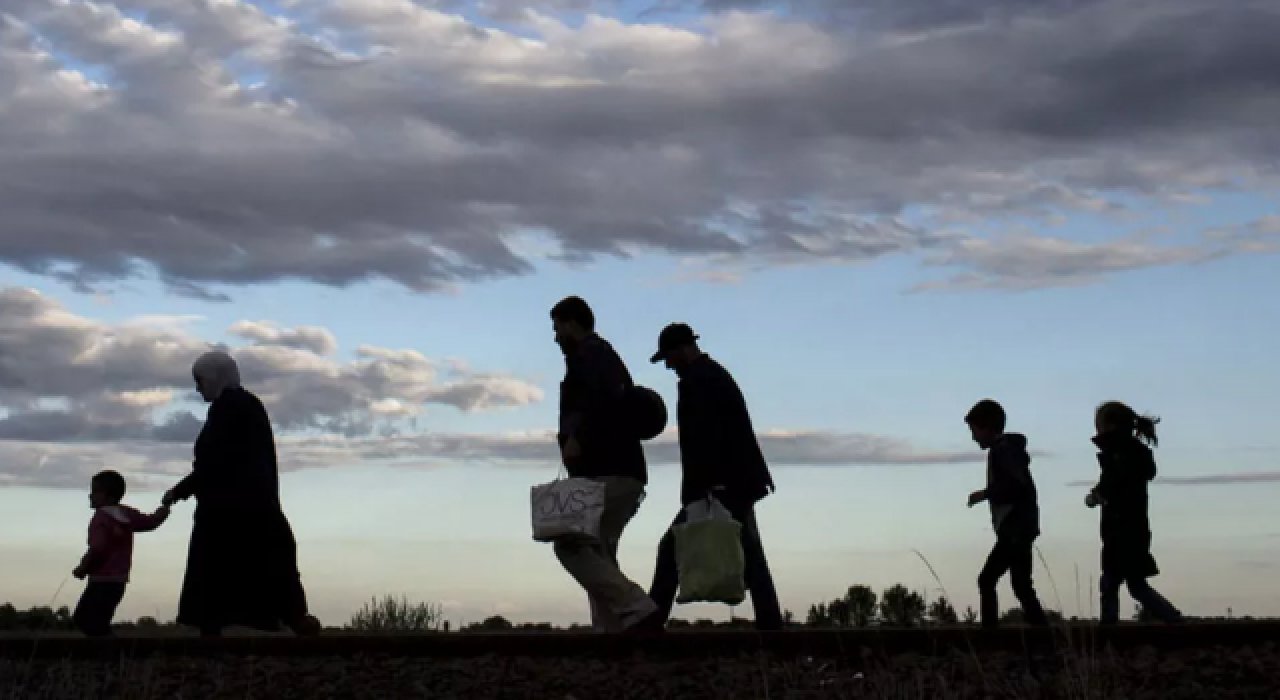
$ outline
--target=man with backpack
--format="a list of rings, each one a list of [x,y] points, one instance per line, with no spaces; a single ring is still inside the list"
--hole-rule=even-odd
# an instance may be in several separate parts
[[[566,375],[561,385],[558,441],[563,463],[570,477],[589,479],[605,484],[605,503],[600,522],[600,535],[597,541],[556,540],[554,550],[563,567],[587,592],[591,607],[592,625],[596,632],[622,632],[636,629],[657,611],[657,607],[642,588],[627,578],[616,561],[621,534],[638,510],[647,482],[646,461],[631,407],[637,389],[626,366],[610,344],[595,332],[595,316],[585,300],[575,296],[561,300],[550,312],[556,339],[566,359]]]
[[[698,337],[687,324],[671,323],[661,332],[653,363],[662,362],[679,377],[677,414],[682,475],[681,502],[685,507],[702,499],[715,498],[739,524],[746,586],[750,593],[758,631],[782,630],[783,620],[776,591],[762,545],[754,511],[755,504],[774,491],[774,484],[756,436],[743,394],[730,373],[697,346]],[[660,632],[672,610],[679,584],[673,529],[685,522],[686,510],[682,509],[660,542],[654,576],[649,595],[660,610],[639,631]]]

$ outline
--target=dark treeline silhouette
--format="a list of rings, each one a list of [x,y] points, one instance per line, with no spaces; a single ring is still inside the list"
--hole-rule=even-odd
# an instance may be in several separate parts
[[[867,585],[851,585],[843,595],[830,601],[811,605],[804,619],[799,619],[789,610],[782,612],[785,628],[796,628],[933,627],[978,626],[978,614],[971,606],[959,613],[944,596],[931,600],[901,584],[895,584],[879,594]],[[493,615],[477,622],[454,625],[444,619],[442,606],[386,596],[372,601],[357,611],[341,629],[352,632],[379,634],[412,633],[508,633],[591,632],[591,624],[573,624],[565,627],[546,622],[515,623],[500,615]],[[6,602],[0,605],[0,632],[68,632],[76,629],[69,607],[36,606],[23,611]],[[725,629],[752,629],[755,621],[731,614],[729,620],[671,618],[667,626],[669,630]],[[144,616],[132,621],[117,621],[112,628],[137,634],[170,633],[182,628],[172,620],[162,622],[151,616]],[[1234,616],[1229,609],[1225,615],[1204,617],[1188,616],[1189,621],[1245,622],[1274,619],[1269,617]],[[1000,620],[1003,624],[1025,625],[1021,607],[1014,607],[1002,612]],[[1052,624],[1058,624],[1096,618],[1065,617],[1056,610],[1045,610]],[[1136,604],[1130,620],[1141,622],[1155,621],[1154,616]]]

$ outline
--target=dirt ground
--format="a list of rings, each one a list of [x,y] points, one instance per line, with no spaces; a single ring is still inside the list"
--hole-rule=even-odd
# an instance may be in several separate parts
[[[778,660],[761,654],[693,661],[658,661],[638,656],[622,661],[495,657],[448,660],[362,656],[295,658],[245,657],[205,659],[155,657],[136,661],[0,661],[0,694],[9,700],[72,699],[182,700],[212,698],[310,699],[485,698],[587,700],[736,698],[893,698],[897,699],[1002,698],[1127,699],[1176,700],[1185,698],[1258,699],[1280,697],[1280,654],[1274,644],[1254,648],[1193,650],[1165,653],[1143,648],[1122,655],[1063,653],[1034,659],[1034,671],[1024,656],[1013,654],[953,654],[941,657],[904,655],[852,664],[822,659]]]

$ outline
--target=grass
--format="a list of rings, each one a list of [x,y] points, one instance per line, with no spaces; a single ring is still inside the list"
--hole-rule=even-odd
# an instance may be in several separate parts
[[[440,630],[443,622],[443,606],[423,602],[411,603],[404,595],[398,600],[388,594],[380,599],[375,597],[354,614],[347,626],[348,629],[365,633],[383,634],[388,633],[417,633]]]
[[[1271,679],[1280,677],[1280,655],[1273,650],[1194,650],[1156,656],[1139,651],[1120,655],[1099,647],[1091,626],[1073,624],[1065,618],[1054,622],[1051,651],[1037,655],[979,652],[966,632],[967,649],[947,654],[880,657],[867,650],[834,658],[782,659],[761,651],[732,659],[670,661],[635,657],[619,662],[569,658],[379,659],[357,657],[211,659],[153,658],[111,661],[0,661],[0,697],[9,700],[170,700],[200,698],[422,698],[532,697],[622,700],[626,698],[738,698],[742,699],[861,698],[872,700],[957,700],[973,698],[1080,700],[1123,698],[1263,697],[1280,696]],[[436,631],[442,626],[441,607],[386,596],[373,599],[354,615],[344,632],[387,634]],[[927,557],[915,550],[944,596],[952,597]],[[1059,610],[1062,601],[1056,578],[1040,556]],[[1077,570],[1075,586],[1078,609],[1082,585]]]

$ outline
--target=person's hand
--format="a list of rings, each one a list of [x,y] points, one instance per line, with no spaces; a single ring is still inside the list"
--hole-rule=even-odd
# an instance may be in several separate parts
[[[979,490],[971,493],[968,498],[968,507],[972,507],[986,500],[986,495],[985,490]]]
[[[167,490],[162,497],[162,508],[167,509],[177,500],[173,491],[174,490]]]
[[[566,460],[573,459],[581,456],[581,447],[575,436],[570,436],[566,442],[562,450],[562,457]]]
[[[73,569],[72,575],[77,579],[84,579],[86,575],[86,572],[83,566],[78,566]]]
[[[156,515],[167,517],[169,516],[171,509],[170,504],[163,503],[161,507],[156,511]]]
[[[1106,503],[1096,491],[1090,491],[1086,496],[1085,501],[1085,505],[1090,508]]]

